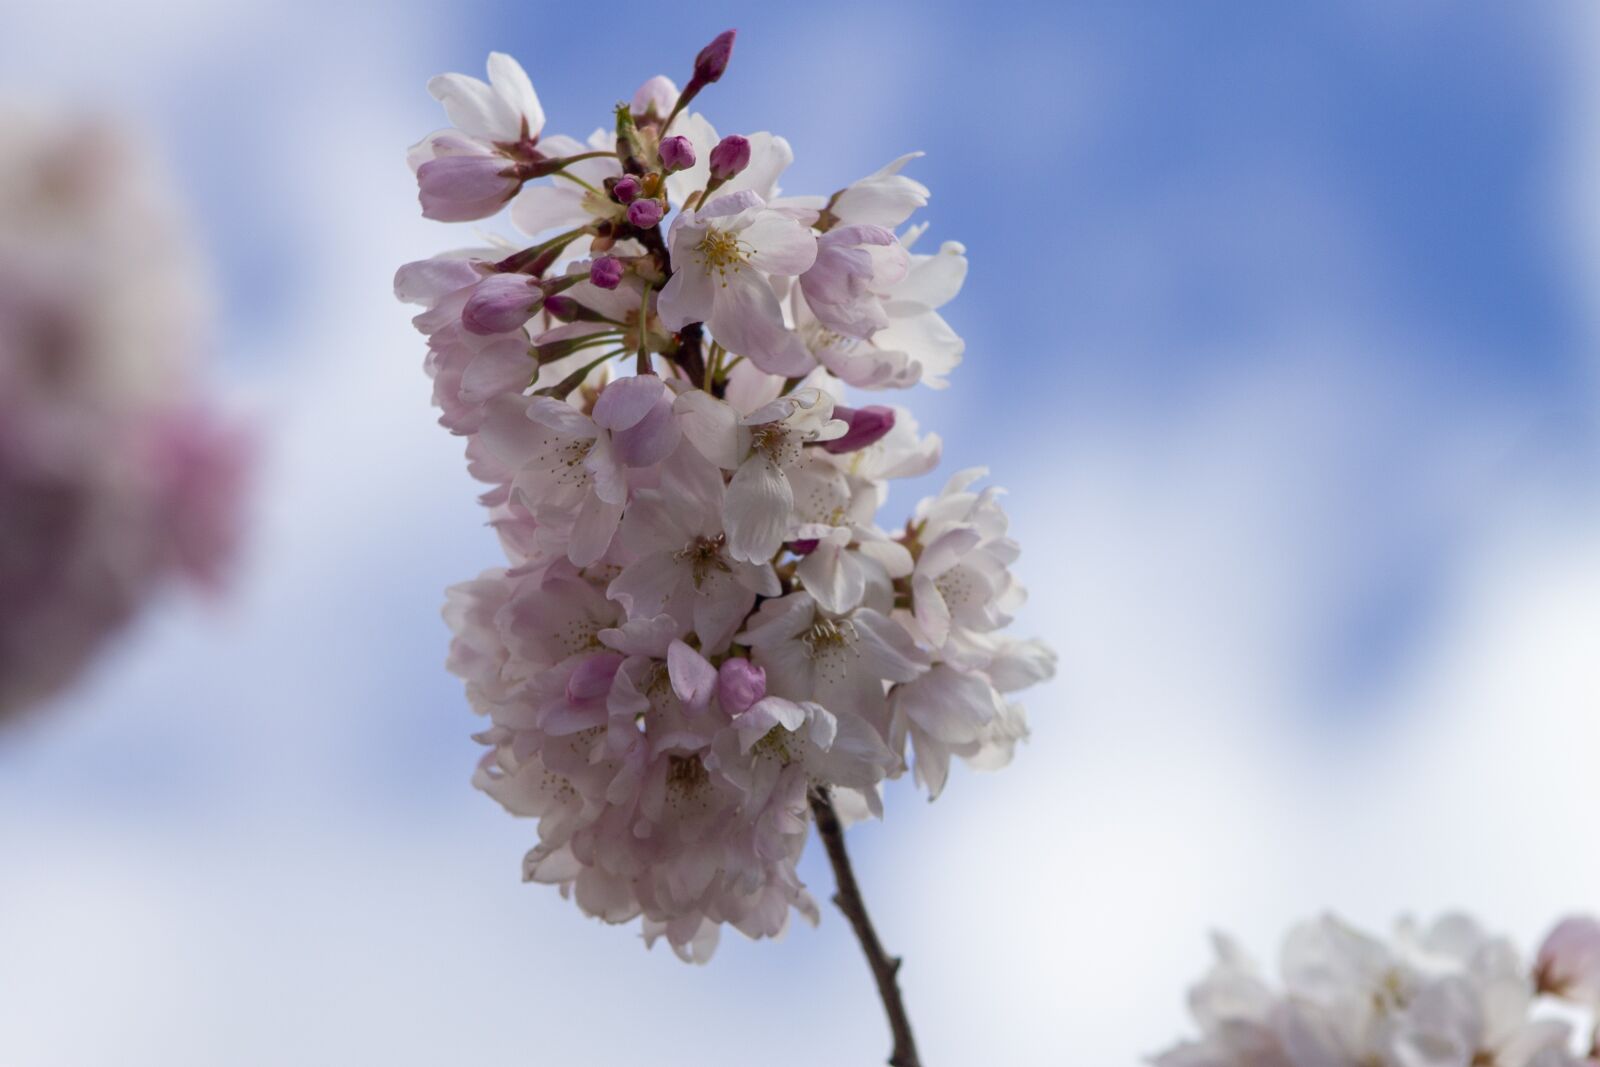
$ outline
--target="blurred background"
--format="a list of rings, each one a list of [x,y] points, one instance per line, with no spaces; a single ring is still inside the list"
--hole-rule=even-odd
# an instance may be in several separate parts
[[[775,130],[795,146],[788,191],[830,191],[916,148],[915,175],[933,188],[928,239],[965,242],[972,275],[946,316],[969,344],[951,389],[901,397],[947,445],[940,473],[900,495],[897,509],[972,463],[1008,487],[1031,602],[1016,631],[1044,636],[1062,653],[1058,680],[1026,695],[1034,736],[1002,774],[958,771],[935,805],[894,783],[886,822],[851,831],[859,873],[887,944],[907,957],[902,979],[928,1064],[1131,1064],[1185,1032],[1183,990],[1207,965],[1206,931],[1225,927],[1269,960],[1287,923],[1329,907],[1364,925],[1464,906],[1529,946],[1562,911],[1600,908],[1600,387],[1600,13],[1581,1],[1474,9],[1446,3],[1302,5],[816,3],[780,6],[414,2],[374,5],[63,1],[8,10],[0,89],[99,109],[147,135],[168,158],[216,271],[216,384],[256,426],[264,452],[252,536],[231,597],[218,607],[170,596],[54,708],[0,735],[0,1064],[122,1064],[878,1064],[889,1043],[864,962],[837,913],[774,946],[729,936],[708,968],[689,968],[518,877],[533,831],[469,787],[477,722],[443,661],[442,588],[500,560],[453,438],[433,423],[421,341],[389,291],[394,267],[470,239],[419,217],[404,149],[443,121],[424,84],[442,70],[480,74],[488,50],[512,51],[533,75],[554,130],[584,136],[651,73],[685,79],[695,51],[724,27],[741,30],[732,70],[700,103],[721,131]],[[807,855],[809,882],[830,892],[823,858]]]

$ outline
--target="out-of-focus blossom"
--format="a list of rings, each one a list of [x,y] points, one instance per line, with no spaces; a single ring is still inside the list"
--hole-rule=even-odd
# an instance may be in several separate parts
[[[1585,1005],[1593,1010],[1600,1010],[1600,921],[1588,916],[1566,918],[1553,929],[1540,949],[1537,960],[1536,975],[1541,990]]]
[[[248,466],[245,439],[211,412],[198,394],[195,360],[204,343],[206,312],[196,258],[159,170],[137,143],[106,123],[2,105],[0,114],[0,303],[0,720],[57,693],[77,676],[109,638],[170,578],[183,576],[212,591],[219,587],[239,534],[238,509]]]
[[[1449,914],[1424,927],[1403,919],[1388,941],[1370,936],[1330,916],[1294,927],[1285,939],[1280,957],[1281,984],[1275,984],[1230,938],[1215,937],[1216,961],[1208,975],[1190,991],[1189,1006],[1202,1034],[1152,1058],[1155,1067],[1318,1067],[1373,1064],[1388,1067],[1594,1067],[1588,1034],[1540,1011],[1536,980],[1511,941],[1485,933],[1472,918]]]

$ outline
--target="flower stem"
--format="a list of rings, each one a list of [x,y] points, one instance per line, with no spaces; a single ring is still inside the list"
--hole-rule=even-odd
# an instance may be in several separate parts
[[[828,796],[820,790],[814,790],[809,799],[817,826],[834,872],[837,888],[833,901],[850,923],[871,968],[893,1036],[893,1047],[888,1063],[891,1067],[921,1067],[909,1019],[897,981],[901,958],[889,956],[883,947],[867,912],[845,845],[843,828]]]

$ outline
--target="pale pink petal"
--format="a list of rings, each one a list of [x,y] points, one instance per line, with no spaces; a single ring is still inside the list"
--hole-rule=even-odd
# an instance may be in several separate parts
[[[635,425],[647,415],[667,391],[664,383],[658,376],[646,374],[617,379],[606,386],[595,403],[592,414],[593,421],[602,428],[614,431],[627,429]]]
[[[708,323],[715,337],[731,352],[745,356],[764,371],[789,377],[803,376],[816,366],[815,360],[797,334],[786,327],[778,300],[769,283],[754,271],[740,270],[727,273],[716,296]]]
[[[575,566],[586,567],[596,562],[607,552],[622,515],[623,504],[604,501],[594,492],[585,496],[573,526],[567,556]]]
[[[673,558],[674,550],[664,550],[647,555],[628,565],[607,587],[607,596],[619,602],[630,618],[652,617],[661,611],[686,577],[683,568]],[[625,525],[633,522],[633,514],[630,509]]]
[[[728,487],[724,507],[728,554],[734,559],[758,563],[769,561],[781,546],[786,536],[793,507],[792,491],[788,480],[780,468],[762,456],[756,456],[740,465]]]
[[[514,141],[520,134],[520,119],[489,85],[479,79],[456,73],[438,75],[430,80],[427,87],[430,94],[442,104],[452,124],[463,133],[489,141]]]
[[[582,439],[595,438],[599,433],[591,420],[566,402],[552,397],[543,396],[531,398],[526,404],[526,417],[539,426],[546,427],[563,436]]]
[[[665,328],[676,331],[692,323],[707,321],[713,312],[716,286],[709,272],[690,262],[680,262],[677,269],[657,296],[657,312]]]
[[[738,415],[730,405],[700,390],[690,390],[677,397],[674,407],[684,437],[710,462],[725,470],[731,470],[739,466],[738,447]]]
[[[568,184],[524,184],[511,203],[510,218],[519,231],[529,236],[536,236],[552,230],[566,230],[591,222],[591,216],[583,207],[584,190]]]
[[[662,395],[641,421],[629,429],[614,434],[613,438],[619,460],[629,467],[648,467],[664,460],[676,450],[682,436],[678,420],[673,412],[673,399],[670,393],[663,391]]]
[[[669,646],[667,656],[668,672],[674,691],[680,699],[696,709],[704,708],[716,691],[718,672],[702,655],[680,640],[676,640]]]
[[[954,241],[944,243],[938,254],[918,258],[911,265],[904,281],[897,285],[891,294],[894,301],[935,310],[958,295],[969,269],[964,246]]]
[[[491,52],[488,58],[487,67],[490,84],[509,110],[518,117],[519,122],[526,120],[529,135],[537,137],[544,126],[545,116],[538,97],[526,72],[514,58],[502,52]]]
[[[816,260],[818,252],[818,242],[814,233],[791,218],[774,211],[762,212],[739,236],[753,248],[747,259],[757,269],[773,275],[796,276],[810,269]]]
[[[947,744],[964,744],[978,740],[997,713],[997,696],[987,680],[979,674],[962,672],[940,664],[921,677],[895,689],[895,708],[903,713],[932,737]]]
[[[902,626],[872,609],[862,608],[851,615],[852,622],[861,638],[862,668],[878,677],[893,681],[904,682],[916,677],[927,669],[927,657],[915,645],[910,636]]]
[[[431,304],[448,294],[474,285],[482,278],[474,260],[463,256],[440,256],[406,264],[397,271],[394,283],[395,297],[406,303]]]
[[[540,449],[542,440],[549,435],[548,429],[529,420],[529,401],[519,396],[506,395],[492,399],[486,406],[485,417],[478,436],[491,456],[512,470],[520,467]]]
[[[982,540],[982,536],[977,529],[970,527],[956,527],[942,534],[924,548],[916,567],[917,573],[936,579],[956,564]]]

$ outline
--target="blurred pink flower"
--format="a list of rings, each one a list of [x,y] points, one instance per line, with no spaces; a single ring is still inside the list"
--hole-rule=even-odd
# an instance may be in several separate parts
[[[250,450],[243,436],[216,419],[195,396],[191,357],[205,319],[192,253],[162,181],[135,143],[108,126],[56,116],[0,109],[0,134],[8,148],[0,163],[0,718],[56,694],[82,671],[100,648],[174,574],[216,591],[235,550]]]

